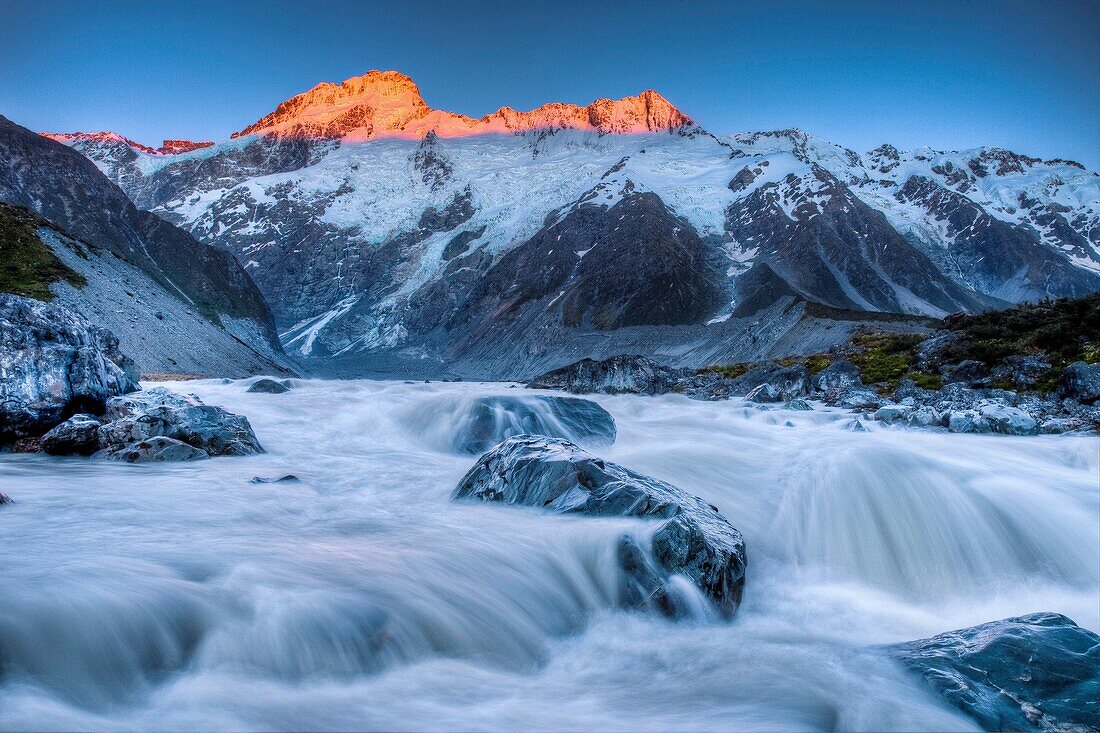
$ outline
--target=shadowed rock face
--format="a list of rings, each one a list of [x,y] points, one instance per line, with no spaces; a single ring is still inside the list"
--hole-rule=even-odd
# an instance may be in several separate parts
[[[902,313],[919,311],[913,304],[919,300],[946,313],[984,308],[982,302],[938,271],[932,261],[897,232],[882,213],[868,206],[827,170],[813,164],[810,175],[801,177],[791,174],[778,183],[767,184],[731,205],[726,215],[728,232],[745,245],[758,248],[757,268],[766,262],[773,273],[746,282],[747,296],[769,303],[768,290],[785,290],[779,281],[810,300],[838,308]]]
[[[610,208],[592,204],[579,204],[561,219],[551,222],[525,243],[507,252],[481,279],[463,307],[452,316],[447,326],[452,330],[466,325],[497,327],[517,318],[528,303],[544,300],[546,309],[556,308],[565,327],[611,330],[631,326],[694,324],[714,314],[726,300],[723,288],[724,277],[713,265],[706,245],[688,223],[671,213],[656,194],[629,192]]]
[[[94,327],[81,315],[62,307],[21,297],[0,294],[0,442],[26,436],[39,436],[67,417],[79,412],[102,412],[108,398],[137,389],[137,368],[119,349],[117,339],[107,330]]]
[[[1100,276],[1077,267],[1056,251],[1043,246],[1035,229],[1021,225],[1013,225],[992,216],[963,195],[950,190],[923,176],[915,175],[910,177],[896,195],[898,201],[922,207],[943,226],[950,235],[946,242],[946,266],[962,282],[981,293],[1015,302],[1053,297],[1077,297],[1100,289]]]
[[[652,536],[648,555],[633,537],[623,537],[618,558],[626,576],[622,590],[623,603],[653,607],[673,617],[686,610],[669,585],[669,574],[683,574],[709,599],[723,616],[731,616],[741,601],[746,563],[744,545],[741,535],[713,506],[670,485],[603,460],[564,440],[531,436],[519,436],[507,440],[481,457],[453,491],[453,499],[473,499],[539,507],[558,513],[578,513],[599,516],[621,516],[665,519]]]
[[[951,704],[968,713],[987,731],[1100,731],[1100,636],[1080,627],[1064,616],[1052,613],[1036,613],[940,634],[933,637],[887,647],[889,651]]]
[[[273,317],[258,289],[238,262],[224,250],[199,243],[192,236],[155,215],[136,208],[124,192],[109,180],[89,159],[62,144],[36,134],[0,116],[0,200],[25,207],[60,226],[79,239],[113,253],[144,271],[165,289],[190,304],[212,321],[222,316],[255,320],[270,345],[278,349]]]

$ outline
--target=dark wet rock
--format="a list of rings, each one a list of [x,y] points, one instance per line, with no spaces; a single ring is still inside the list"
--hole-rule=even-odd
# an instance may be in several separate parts
[[[18,438],[39,436],[67,417],[79,412],[102,413],[107,398],[137,389],[138,374],[133,362],[120,351],[117,338],[107,330],[95,327],[80,314],[62,307],[22,297],[0,294],[0,443],[13,441]]]
[[[253,476],[249,483],[256,484],[289,483],[300,483],[300,479],[296,476],[292,474],[288,474],[280,477],[265,477]]]
[[[536,377],[526,386],[544,389],[560,389],[578,394],[591,393],[616,394],[620,393],[657,394],[673,391],[681,372],[661,365],[651,359],[635,355],[620,355],[600,361],[586,359]]]
[[[1070,364],[1065,370],[1061,378],[1061,392],[1064,396],[1086,404],[1090,404],[1100,401],[1100,363],[1089,364],[1083,361]]]
[[[733,380],[731,389],[736,393],[744,393],[747,400],[764,403],[785,402],[809,395],[810,377],[805,367],[801,365],[783,367],[773,363],[765,362]]]
[[[991,376],[994,383],[1008,383],[1017,389],[1024,390],[1032,388],[1040,378],[1044,376],[1051,368],[1051,364],[1044,354],[1021,354],[1007,357],[991,371]]]
[[[15,502],[10,497],[2,492],[0,492],[0,505],[12,504]]]
[[[247,392],[252,393],[256,393],[279,394],[288,392],[289,388],[285,382],[281,382],[268,378],[261,378],[255,382],[248,388]]]
[[[796,399],[788,402],[784,405],[785,409],[797,411],[812,411],[813,408],[803,399]]]
[[[673,616],[680,614],[669,581],[670,574],[684,574],[717,608],[724,617],[732,615],[741,600],[746,565],[744,543],[740,534],[713,506],[670,485],[603,460],[564,440],[531,436],[518,436],[507,440],[482,456],[452,492],[453,499],[473,499],[539,507],[558,513],[578,513],[600,516],[652,517],[666,520],[652,536],[649,553],[643,552],[634,539],[625,537],[620,547],[620,562],[626,575],[623,595]]]
[[[820,371],[814,374],[811,381],[814,389],[823,392],[833,389],[842,389],[862,387],[861,374],[858,366],[848,360],[838,359]]]
[[[179,395],[162,387],[158,387],[129,395],[111,398],[107,403],[107,422],[99,430],[99,445],[104,448],[148,440],[158,436],[165,436],[184,442],[213,456],[228,455],[249,455],[264,452],[246,418],[229,412],[217,406],[206,405],[194,395]]]
[[[480,454],[507,438],[524,434],[563,438],[584,444],[603,446],[612,444],[616,436],[616,426],[613,417],[597,403],[581,398],[541,395],[518,397],[508,395],[483,397],[472,401],[461,419],[455,435],[454,446],[458,451],[469,454]]]
[[[987,731],[1100,731],[1100,636],[1055,613],[1036,613],[939,634],[929,638],[891,646],[886,649],[951,704],[966,713]]]
[[[136,442],[110,447],[96,453],[96,457],[105,458],[130,463],[167,462],[202,460],[210,457],[206,451],[194,447],[182,441],[165,436],[160,435]]]
[[[898,388],[894,391],[893,396],[894,401],[900,403],[912,400],[912,404],[919,405],[926,404],[932,399],[935,394],[934,392],[917,386],[911,378],[903,378],[900,382]]]
[[[87,414],[78,414],[57,425],[45,434],[40,441],[40,449],[44,452],[51,455],[90,455],[99,449],[98,432],[102,422],[98,417]]]
[[[960,335],[952,331],[946,330],[937,332],[932,336],[924,340],[917,346],[915,354],[917,368],[923,371],[937,372],[947,353],[958,345],[961,339]]]
[[[974,360],[965,360],[956,364],[952,364],[941,367],[941,374],[945,383],[961,383],[971,387],[978,386],[984,387],[989,386],[991,377],[988,370],[982,362]]]

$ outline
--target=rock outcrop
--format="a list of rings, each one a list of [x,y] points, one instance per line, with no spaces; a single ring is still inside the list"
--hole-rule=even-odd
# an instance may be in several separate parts
[[[599,516],[624,516],[661,519],[665,522],[653,533],[647,553],[633,537],[625,536],[620,543],[619,560],[625,576],[620,597],[625,604],[655,608],[672,617],[685,613],[686,605],[670,584],[670,575],[684,575],[725,617],[732,616],[741,600],[746,562],[744,543],[740,533],[711,505],[668,484],[601,459],[565,440],[532,436],[518,436],[505,441],[482,456],[451,493],[453,498],[532,506],[559,513],[575,513]]]
[[[106,420],[97,433],[102,451],[98,455],[112,455],[117,446],[146,441],[154,437],[163,436],[183,442],[212,456],[233,455],[238,456],[264,453],[246,417],[230,413],[220,407],[205,404],[193,395],[179,395],[160,386],[153,389],[113,398],[107,401]]]
[[[1063,395],[1070,398],[1086,404],[1092,404],[1100,400],[1100,363],[1089,364],[1083,361],[1073,363],[1067,367],[1061,378],[1061,390]]]
[[[969,715],[987,731],[1100,731],[1100,637],[1059,614],[1037,613],[988,623],[890,647],[888,651],[950,703]]]
[[[527,386],[538,389],[560,389],[579,394],[596,393],[617,394],[621,393],[638,394],[660,394],[674,390],[680,372],[663,366],[648,358],[636,355],[622,355],[600,361],[586,359],[539,376],[530,381]]]
[[[102,413],[109,398],[137,389],[137,371],[134,363],[119,350],[117,339],[108,331],[95,327],[79,314],[58,306],[22,297],[0,294],[0,443],[28,436],[40,436],[62,420],[77,413]]]

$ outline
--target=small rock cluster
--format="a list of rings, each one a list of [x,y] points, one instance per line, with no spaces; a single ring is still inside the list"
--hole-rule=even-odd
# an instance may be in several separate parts
[[[109,331],[92,326],[84,317],[63,307],[17,296],[0,295],[0,445],[24,451],[40,450],[51,455],[90,455],[133,463],[200,459],[223,455],[245,455],[264,452],[246,418],[201,402],[197,397],[178,395],[162,387],[139,392],[137,366],[119,350],[118,340]]]
[[[43,452],[53,455],[89,455],[132,463],[205,459],[212,456],[257,454],[263,451],[247,419],[216,406],[206,405],[194,395],[179,395],[161,387],[108,399],[103,418],[88,414],[78,414],[55,426],[41,438],[40,447]]]

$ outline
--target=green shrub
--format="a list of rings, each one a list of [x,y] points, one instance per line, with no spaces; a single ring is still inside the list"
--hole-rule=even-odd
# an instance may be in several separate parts
[[[87,283],[84,277],[61,262],[50,248],[38,237],[38,228],[49,223],[25,209],[0,203],[0,292],[24,296],[43,301],[52,300],[54,296],[49,285],[63,279],[77,287],[82,287]]]

